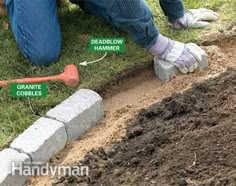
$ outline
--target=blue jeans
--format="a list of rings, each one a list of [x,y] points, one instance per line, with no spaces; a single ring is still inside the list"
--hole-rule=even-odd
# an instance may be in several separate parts
[[[10,18],[12,30],[14,34],[17,43],[22,53],[32,64],[39,65],[46,65],[56,61],[59,56],[61,48],[61,36],[57,13],[57,4],[56,0],[5,0],[7,11]],[[106,21],[110,23],[116,28],[128,32],[132,37],[135,42],[142,45],[146,48],[150,48],[155,43],[158,36],[159,32],[153,21],[153,16],[145,0],[71,0],[74,2],[79,4],[86,12],[102,18]],[[170,19],[176,19],[183,16],[184,12],[183,4],[181,0],[160,0],[161,6],[165,14]]]
[[[9,17],[10,17],[11,27],[15,37],[15,39],[20,49],[23,54],[32,64],[39,65],[46,65],[56,61],[59,57],[61,46],[61,36],[59,24],[57,14],[57,4],[56,0],[5,0],[5,3]]]

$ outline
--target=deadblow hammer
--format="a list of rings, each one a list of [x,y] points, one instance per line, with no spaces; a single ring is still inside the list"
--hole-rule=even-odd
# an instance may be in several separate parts
[[[39,83],[53,81],[61,81],[65,83],[68,87],[70,87],[74,88],[78,86],[79,82],[79,73],[77,67],[74,65],[68,65],[64,68],[64,72],[58,75],[43,77],[35,77],[19,79],[11,80],[0,81],[0,88],[1,88],[8,85],[12,83]]]

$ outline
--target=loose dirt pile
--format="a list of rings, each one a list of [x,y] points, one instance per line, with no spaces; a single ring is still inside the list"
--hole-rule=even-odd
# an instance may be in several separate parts
[[[90,166],[90,177],[64,177],[58,180],[54,185],[101,185],[105,186],[128,185],[153,185],[157,186],[172,185],[208,185],[210,186],[217,185],[221,186],[236,185],[236,80],[236,70],[231,69],[218,77],[210,79],[203,83],[196,84],[190,89],[182,93],[174,94],[158,103],[143,111],[134,119],[129,123],[127,135],[122,141],[108,148],[102,148],[91,150],[79,164]]]

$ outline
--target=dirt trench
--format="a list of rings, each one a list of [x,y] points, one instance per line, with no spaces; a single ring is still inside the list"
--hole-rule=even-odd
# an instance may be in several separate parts
[[[57,180],[47,177],[34,178],[29,180],[27,185],[51,185],[56,182],[60,185],[152,185],[191,185],[208,184],[208,181],[222,179],[221,175],[228,177],[236,182],[235,173],[231,168],[235,169],[233,161],[236,156],[234,127],[235,123],[235,70],[225,71],[229,68],[236,68],[236,39],[228,39],[212,45],[203,47],[209,55],[210,63],[208,70],[198,71],[189,75],[180,75],[174,80],[165,84],[158,80],[151,69],[147,69],[137,74],[119,82],[120,83],[106,91],[104,96],[105,112],[105,118],[97,125],[76,141],[70,142],[64,150],[51,160],[51,164],[71,165],[78,164],[81,159],[89,164],[93,163],[96,168],[91,168],[92,174],[90,178],[62,178]],[[212,78],[214,79],[190,89],[193,83],[199,83]],[[104,152],[114,151],[109,159],[104,158]],[[220,172],[213,171],[225,166],[226,158],[228,167]],[[222,164],[221,166],[211,166],[215,160],[215,165]],[[184,94],[171,94],[186,91]],[[115,164],[109,165],[110,159]],[[97,166],[97,162],[101,163],[102,167]],[[207,165],[201,167],[201,162]],[[223,180],[223,183],[231,183]],[[177,109],[171,110],[172,106]],[[232,112],[227,110],[233,108]]]
[[[97,150],[93,149],[82,161],[78,162],[82,165],[88,165],[90,167],[90,177],[64,177],[58,180],[55,185],[103,185],[109,186],[128,185],[182,185],[217,185],[221,186],[236,185],[236,83],[236,69],[230,69],[218,77],[205,82],[193,85],[193,88],[182,93],[175,93],[159,102],[144,110],[133,120],[129,124],[127,134],[123,140],[107,149],[101,148]]]

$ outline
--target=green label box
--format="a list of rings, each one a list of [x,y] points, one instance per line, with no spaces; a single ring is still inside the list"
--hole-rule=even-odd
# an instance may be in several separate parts
[[[125,39],[123,38],[90,38],[89,43],[89,51],[92,52],[114,52],[121,53],[125,52]]]
[[[47,83],[12,83],[11,86],[12,97],[17,98],[45,98],[47,95]]]

